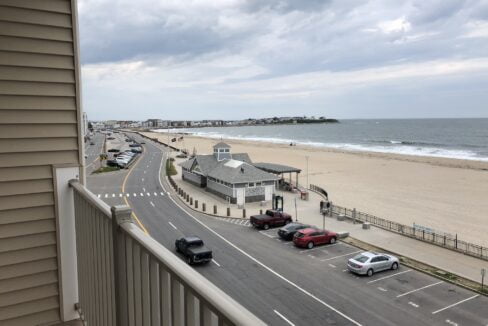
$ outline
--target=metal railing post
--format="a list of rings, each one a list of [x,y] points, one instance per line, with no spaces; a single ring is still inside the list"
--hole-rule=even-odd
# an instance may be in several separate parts
[[[132,211],[129,207],[120,205],[111,207],[112,219],[112,232],[113,250],[114,282],[115,304],[115,325],[127,325],[128,317],[127,312],[128,308],[127,293],[127,267],[128,269],[125,253],[125,237],[119,230],[120,225],[124,223],[131,223],[132,221],[131,217]]]

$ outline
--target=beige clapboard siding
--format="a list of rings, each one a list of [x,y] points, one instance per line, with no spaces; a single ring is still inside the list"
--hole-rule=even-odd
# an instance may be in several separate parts
[[[68,69],[74,69],[74,65],[73,58],[69,56],[48,54],[29,53],[19,52],[14,52],[0,51],[0,64],[7,66],[18,66],[47,68]]]
[[[5,293],[0,297],[0,307],[6,307],[33,301],[57,295],[59,294],[57,284],[51,284],[43,285],[29,289],[21,290],[16,290],[15,292]],[[57,282],[57,279],[56,279],[51,282]]]
[[[12,140],[4,139],[0,139],[0,153],[8,153],[31,152],[35,152],[50,151],[55,148],[59,151],[72,150],[77,150],[77,138],[47,138],[45,139],[16,139]],[[53,145],[57,145],[54,148]]]
[[[77,128],[76,124],[44,124],[40,125],[32,124],[25,124],[21,125],[2,125],[0,132],[0,139],[13,139],[12,135],[15,135],[15,138],[28,138],[26,139],[35,138],[46,138],[77,137]],[[34,165],[41,165],[39,164],[31,164]],[[54,147],[53,150],[57,150]]]
[[[50,205],[44,206],[39,206],[23,208],[7,210],[0,210],[0,225],[5,224],[18,223],[30,221],[44,220],[45,219],[55,218],[54,206]]]
[[[54,200],[53,196],[54,196],[52,192],[48,193],[44,193],[30,194],[10,196],[6,196],[0,197],[0,207],[2,207],[2,210],[8,210],[20,208],[33,207],[41,206],[54,205]]]
[[[49,259],[40,260],[19,264],[0,267],[0,280],[15,278],[26,275],[33,275],[49,271],[57,271],[57,258],[47,258]]]
[[[52,168],[46,165],[44,166],[18,167],[4,168],[0,169],[0,182],[12,181],[29,180],[45,179],[52,178]],[[0,214],[0,225],[1,223],[1,212]]]
[[[49,1],[29,0],[0,0],[0,5],[10,6],[15,7],[32,9],[46,11],[63,13],[67,14],[71,14],[71,6],[69,0],[53,0]]]
[[[50,111],[28,110],[0,110],[0,120],[5,124],[68,124],[66,123],[76,124],[77,120],[76,111],[59,111],[54,110]]]
[[[18,318],[2,321],[2,326],[14,326],[37,325],[43,325],[38,322],[41,321],[45,324],[44,325],[48,325],[59,320],[59,309],[49,309],[51,310],[44,311],[23,316]]]
[[[0,153],[0,168],[5,167],[22,166],[26,166],[52,164],[79,164],[78,151],[60,151],[58,152],[43,152],[31,153],[33,152],[26,153],[6,154]]]
[[[72,34],[71,29],[67,28],[46,26],[12,22],[0,21],[0,35],[22,37],[51,40],[58,41],[63,41],[72,42]]]
[[[43,286],[51,284],[56,283],[58,279],[57,271],[47,271],[45,272],[39,273],[31,275],[20,276],[6,280],[0,280],[0,294],[21,290]],[[0,306],[6,306],[11,305],[6,301],[2,301],[3,298],[0,298]],[[31,301],[29,300],[23,300],[26,301]]]
[[[30,235],[13,237],[2,239],[0,237],[0,243],[3,247],[0,247],[0,252],[4,252],[25,249],[31,248],[39,246],[45,246],[49,245],[56,244],[56,235],[54,230],[52,232],[40,233],[35,233]],[[53,226],[52,229],[56,229],[54,228],[54,221],[52,222]],[[49,227],[43,226],[47,229]],[[48,219],[44,221],[49,221]]]
[[[73,97],[59,97],[37,96],[26,96],[8,95],[4,95],[0,94],[0,110],[69,110],[76,110],[76,99]]]
[[[49,245],[47,246],[38,247],[34,248],[24,249],[2,253],[0,253],[0,266],[7,266],[15,264],[23,263],[50,258],[56,257],[56,245]]]
[[[32,9],[17,7],[4,6],[0,0],[0,20],[13,22],[33,24],[37,24],[45,26],[51,26],[71,28],[72,25],[71,20],[71,15],[63,13],[55,12],[43,11]],[[40,2],[47,2],[45,1],[37,1]]]
[[[10,81],[0,80],[0,94],[7,95],[21,95],[50,96],[75,96],[75,88],[74,84],[64,83],[44,83],[36,82],[14,81]]]
[[[51,192],[53,191],[53,183],[52,179],[40,179],[36,180],[22,180],[16,181],[0,182],[0,196],[8,196],[20,194],[38,193]]]
[[[38,68],[30,67],[24,67],[4,66],[0,65],[0,79],[8,81],[29,81],[61,83],[68,83],[73,84],[75,81],[74,71],[65,69]]]
[[[73,48],[71,42],[66,42],[46,40],[41,39],[25,38],[14,37],[10,36],[6,36],[0,35],[0,50],[9,51],[27,52],[49,54],[62,55],[73,56]]]
[[[1,325],[10,325],[8,320],[11,319],[20,317],[35,313],[41,312],[58,308],[59,304],[58,295],[45,298],[31,301],[15,305],[4,307],[0,307],[0,317]],[[34,323],[29,325],[34,325],[42,324],[44,321],[40,323],[34,321]],[[23,324],[28,325],[30,324]]]
[[[49,235],[48,233],[56,231],[55,220],[53,219],[44,219],[35,221],[7,224],[2,225],[0,232],[0,243],[2,243],[4,247],[0,247],[0,253],[8,250],[9,246],[15,246],[7,243],[7,239],[16,237],[17,238],[22,239],[26,242],[32,242],[33,238],[34,237],[28,238],[29,235],[40,236],[38,239],[41,242],[50,242],[51,238],[54,234]],[[53,244],[51,243],[45,243],[43,245]],[[8,240],[14,242],[15,239]],[[21,248],[19,248],[11,250],[17,250]],[[16,244],[17,246],[22,244]]]

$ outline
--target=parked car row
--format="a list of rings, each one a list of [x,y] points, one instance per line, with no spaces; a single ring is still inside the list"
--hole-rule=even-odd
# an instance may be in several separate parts
[[[121,168],[124,168],[128,166],[135,158],[140,151],[137,151],[127,150],[123,152],[118,152],[114,153],[114,158],[109,160],[107,160],[107,165],[110,166],[117,166]]]
[[[250,219],[252,225],[257,228],[261,228],[267,230],[271,227],[278,226],[282,226],[277,233],[280,238],[286,241],[292,241],[298,247],[311,249],[316,246],[326,244],[335,244],[338,238],[338,234],[332,231],[321,229],[315,226],[296,222],[292,222],[292,219],[290,215],[280,211],[271,210],[267,210],[265,214],[251,216]],[[361,275],[372,276],[374,273],[385,270],[395,270],[399,268],[400,263],[398,258],[394,256],[382,253],[370,252],[363,252],[348,260],[347,267],[349,271]]]

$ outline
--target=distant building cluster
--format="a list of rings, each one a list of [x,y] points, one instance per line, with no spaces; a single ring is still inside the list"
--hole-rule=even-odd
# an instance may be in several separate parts
[[[251,118],[242,120],[177,120],[149,119],[145,121],[110,120],[104,121],[91,122],[92,127],[95,129],[107,129],[130,128],[139,128],[148,129],[152,128],[156,129],[159,128],[163,129],[168,128],[191,128],[212,127],[235,126],[264,125],[287,124],[314,123],[330,123],[339,122],[335,119],[329,119],[325,117],[317,117],[313,116],[309,117],[304,116],[300,117],[278,117],[254,119]]]

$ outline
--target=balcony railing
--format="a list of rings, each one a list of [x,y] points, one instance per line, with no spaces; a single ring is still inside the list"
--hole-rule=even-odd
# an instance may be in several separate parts
[[[179,259],[170,251],[140,230],[131,220],[131,209],[127,206],[116,206],[111,208],[95,196],[76,180],[71,180],[70,184],[74,191],[79,294],[78,310],[88,325],[105,325],[109,326],[144,325],[264,325],[263,322],[210,282]]]

